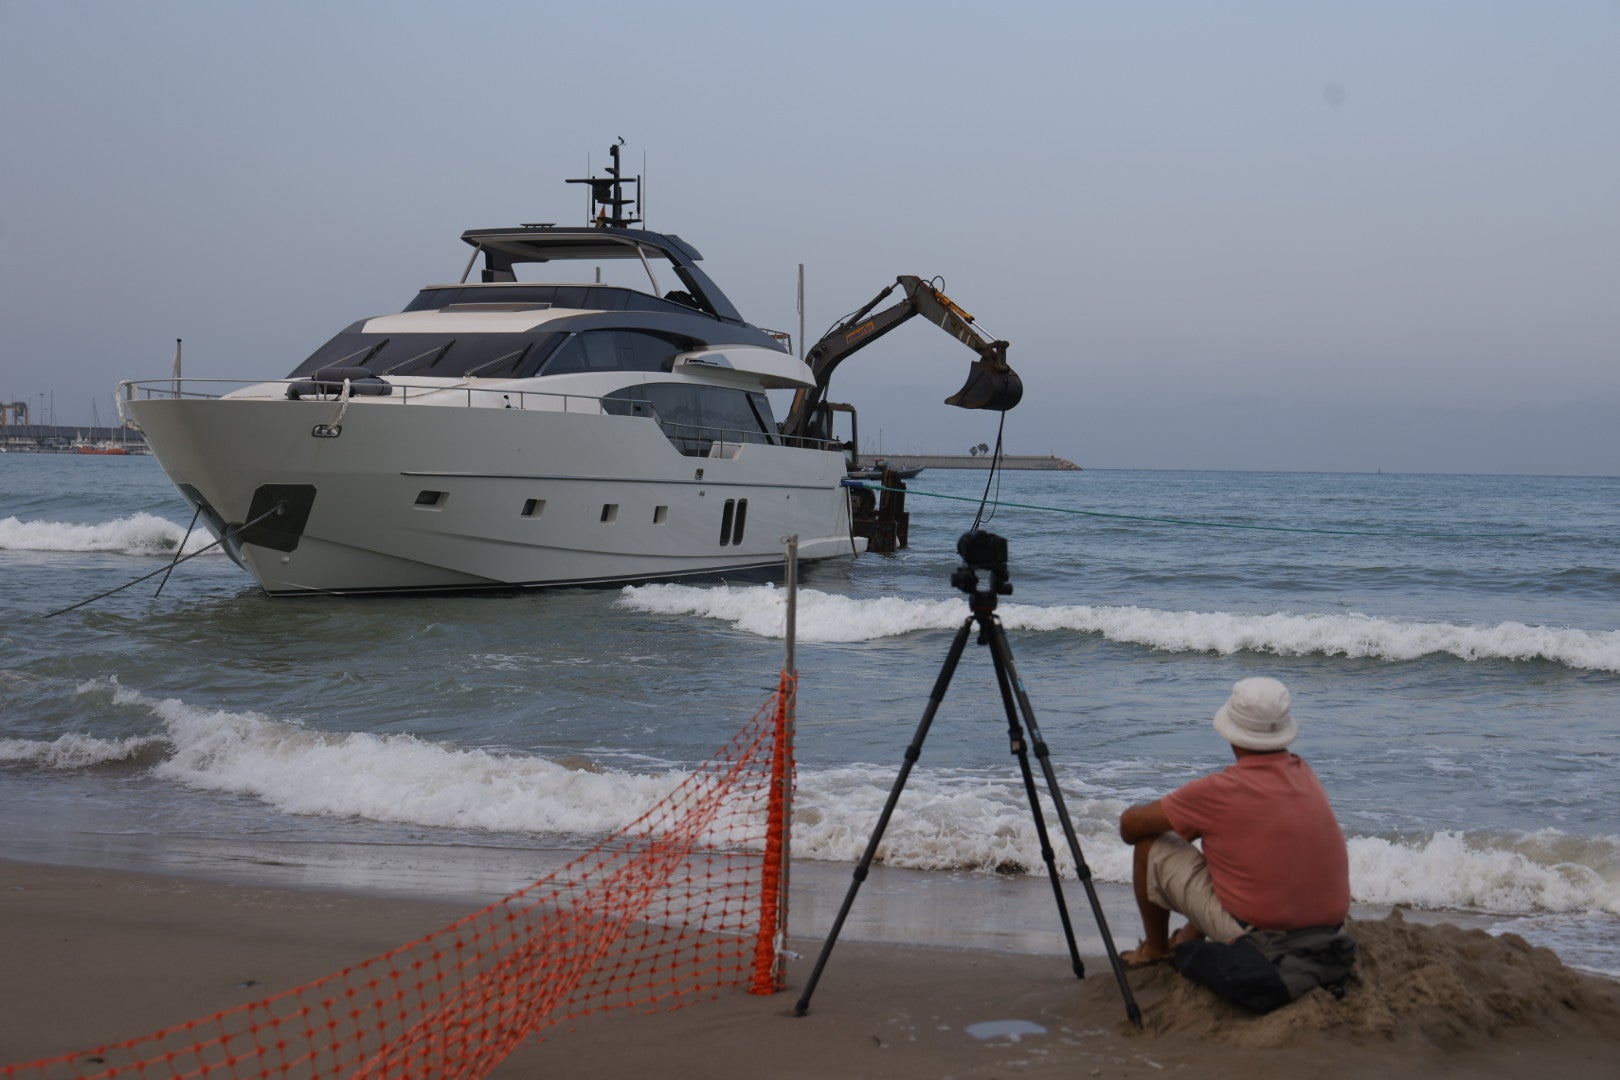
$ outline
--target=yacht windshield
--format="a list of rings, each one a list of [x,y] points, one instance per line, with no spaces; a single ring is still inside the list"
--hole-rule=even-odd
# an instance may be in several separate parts
[[[307,378],[326,368],[359,366],[379,375],[502,378],[523,378],[533,376],[560,341],[570,336],[564,333],[526,334],[513,333],[411,334],[384,335],[345,331],[335,336],[290,373],[289,378]]]

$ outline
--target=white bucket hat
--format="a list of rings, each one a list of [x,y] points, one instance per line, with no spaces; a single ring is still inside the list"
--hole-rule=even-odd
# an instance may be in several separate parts
[[[1220,735],[1235,746],[1256,751],[1275,751],[1288,746],[1298,734],[1298,726],[1290,712],[1290,695],[1285,685],[1276,679],[1267,677],[1253,677],[1234,683],[1229,700],[1214,714],[1213,726]]]

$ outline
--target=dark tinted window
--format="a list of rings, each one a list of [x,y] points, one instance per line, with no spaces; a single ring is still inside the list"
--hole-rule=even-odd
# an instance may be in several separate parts
[[[545,367],[544,374],[551,375],[604,370],[631,371],[670,371],[674,356],[683,349],[680,344],[654,334],[624,330],[584,331],[574,335],[557,350]]]
[[[767,395],[762,392],[749,392],[747,396],[757,421],[766,432],[774,433],[779,430]]]
[[[565,335],[558,333],[528,334],[396,334],[392,335],[343,332],[331,339],[294,370],[289,377],[306,377],[326,368],[359,366],[379,375],[504,378],[531,377]]]
[[[765,395],[727,388],[674,383],[654,383],[613,392],[604,398],[604,408],[617,415],[656,415],[665,434],[682,453],[691,456],[707,456],[715,441],[757,443],[776,442],[775,429]]]

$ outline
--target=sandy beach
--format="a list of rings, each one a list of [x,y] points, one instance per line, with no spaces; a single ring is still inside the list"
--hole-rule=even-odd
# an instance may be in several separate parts
[[[1088,979],[1075,980],[1064,957],[840,941],[804,1018],[791,1014],[821,941],[796,939],[787,992],[762,997],[731,989],[690,1007],[658,1014],[605,1013],[522,1046],[494,1075],[726,1077],[1147,1077],[1179,1072],[1210,1076],[1608,1077],[1620,1061],[1620,986],[1566,969],[1551,952],[1478,931],[1417,924],[1395,915],[1354,926],[1364,954],[1343,1002],[1317,991],[1266,1018],[1240,1013],[1162,965],[1129,975],[1147,1025],[1138,1033],[1127,1023],[1120,992],[1103,957],[1086,957]],[[270,887],[0,860],[0,1061],[13,1064],[135,1036],[287,990],[445,925],[468,911],[462,904],[355,893]]]

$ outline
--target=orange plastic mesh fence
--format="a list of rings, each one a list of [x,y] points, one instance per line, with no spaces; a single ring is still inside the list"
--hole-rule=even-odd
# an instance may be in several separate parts
[[[788,836],[794,763],[791,719],[796,690],[796,674],[783,670],[776,693],[772,744],[771,787],[768,795],[761,884],[759,891],[761,905],[750,993],[771,994],[785,986],[782,961],[787,926]]]
[[[750,984],[755,991],[774,986],[779,924],[778,870],[764,870],[769,847],[780,851],[785,830],[779,796],[793,767],[783,730],[793,680],[785,673],[777,691],[733,739],[643,817],[551,875],[437,932],[305,986],[144,1037],[1,1069],[3,1077],[54,1078],[289,1077],[424,1078],[484,1076],[526,1037],[614,1007],[658,1012],[713,997],[722,988]]]

